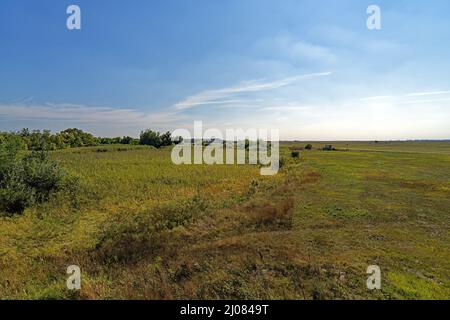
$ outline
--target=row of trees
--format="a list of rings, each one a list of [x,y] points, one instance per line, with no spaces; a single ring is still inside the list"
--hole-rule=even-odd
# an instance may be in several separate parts
[[[171,132],[167,132],[162,134],[156,131],[148,130],[142,131],[139,139],[128,136],[111,138],[96,137],[91,134],[75,128],[72,128],[53,134],[48,130],[35,130],[23,129],[17,132],[0,132],[0,144],[13,140],[19,143],[21,149],[36,150],[53,150],[69,148],[116,144],[135,145],[149,145],[158,148],[171,145],[175,143],[181,142],[181,137],[172,142]]]
[[[0,132],[0,216],[23,213],[26,208],[48,201],[52,195],[57,194],[61,191],[75,195],[78,187],[78,178],[70,175],[62,169],[58,163],[51,159],[49,155],[49,150],[79,147],[93,146],[101,144],[137,144],[148,145],[158,148],[181,142],[181,138],[172,143],[171,133],[167,132],[163,134],[150,130],[141,131],[140,140],[131,137],[101,138],[95,137],[91,134],[75,128],[66,130],[53,134],[48,130],[41,131],[24,129],[18,132]],[[20,152],[27,149],[32,152]]]

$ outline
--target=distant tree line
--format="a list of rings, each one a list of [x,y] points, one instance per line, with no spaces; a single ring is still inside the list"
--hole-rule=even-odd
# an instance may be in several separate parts
[[[172,141],[172,136],[170,132],[162,133],[148,129],[141,132],[139,139],[128,136],[110,138],[98,137],[79,129],[75,128],[71,128],[57,133],[51,133],[50,130],[33,130],[25,129],[15,132],[0,132],[0,144],[13,140],[17,142],[21,149],[37,151],[42,150],[54,150],[70,148],[117,144],[132,145],[148,145],[158,148],[182,142],[182,138],[176,138]]]

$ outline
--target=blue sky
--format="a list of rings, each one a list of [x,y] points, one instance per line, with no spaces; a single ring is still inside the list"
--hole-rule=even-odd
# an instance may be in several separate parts
[[[329,0],[324,1],[276,0],[173,0],[165,1],[71,0],[2,0],[0,4],[0,130],[17,130],[23,127],[59,130],[75,126],[102,136],[137,135],[141,129],[173,130],[177,128],[192,128],[194,120],[202,120],[205,127],[225,128],[280,128],[281,139],[315,140],[450,139],[450,2],[446,0],[423,1]],[[82,13],[82,29],[70,31],[66,27],[66,8],[73,3],[79,5]],[[369,31],[366,26],[367,6],[375,4],[381,8],[382,29]]]

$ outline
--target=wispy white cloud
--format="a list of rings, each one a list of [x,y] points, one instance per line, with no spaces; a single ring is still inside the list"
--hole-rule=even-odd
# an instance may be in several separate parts
[[[399,101],[395,103],[399,104],[418,104],[429,103],[446,102],[450,101],[450,98],[444,98],[440,99],[427,99],[417,100],[413,100]]]
[[[232,98],[239,94],[278,89],[293,84],[298,81],[306,79],[327,76],[331,74],[331,72],[318,73],[304,74],[273,81],[267,81],[255,80],[243,82],[239,85],[215,90],[207,90],[188,97],[174,105],[176,110],[183,110],[192,108],[198,106],[212,104],[228,104]]]
[[[145,113],[135,109],[127,108],[95,107],[64,103],[59,104],[53,103],[48,103],[44,104],[34,104],[30,105],[24,104],[0,104],[0,117],[17,120],[38,120],[61,121],[69,123],[75,123],[98,124],[113,126],[128,125],[145,126],[145,125],[165,123],[175,120],[176,114],[173,112],[159,112]]]
[[[303,39],[299,39],[296,35],[289,33],[263,39],[254,44],[253,49],[256,54],[262,54],[266,57],[280,61],[283,61],[295,64],[299,64],[317,67],[321,66],[323,67],[333,65],[339,60],[333,48],[325,46],[319,43],[315,43],[309,42]]]
[[[333,63],[337,60],[337,57],[332,53],[330,49],[326,48],[327,47],[317,45],[302,41],[298,41],[296,42],[289,42],[285,43],[285,49],[287,54],[293,59],[300,61],[317,61],[321,63],[321,64],[326,63],[328,64]]]
[[[449,94],[450,92],[450,90],[445,90],[447,91],[437,91],[419,92],[411,93],[404,95],[407,96],[421,96],[436,95]]]
[[[311,109],[312,108],[308,106],[298,105],[278,105],[274,106],[264,107],[263,110],[270,111],[284,111],[282,112],[289,111],[302,111]]]
[[[358,99],[358,101],[368,101],[389,100],[393,102],[400,103],[413,103],[426,102],[443,101],[447,101],[447,99],[425,100],[410,100],[412,98],[417,97],[430,96],[441,95],[445,95],[450,94],[450,90],[443,91],[422,91],[405,94],[393,95],[385,95],[366,97]],[[405,100],[406,97],[408,100]]]
[[[220,105],[223,107],[231,107],[245,105],[249,105],[249,103],[255,103],[262,102],[262,100],[260,99],[236,99],[232,100],[224,100],[210,101],[198,102],[191,106],[211,105]]]
[[[392,98],[392,96],[370,96],[372,97],[367,97],[359,99],[357,100],[362,101],[366,101],[379,100]]]

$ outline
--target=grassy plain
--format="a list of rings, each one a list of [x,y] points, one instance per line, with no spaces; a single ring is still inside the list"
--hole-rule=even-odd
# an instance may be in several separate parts
[[[49,202],[29,209],[21,216],[0,217],[0,299],[176,299],[180,298],[215,299],[450,299],[450,142],[335,142],[335,146],[349,151],[302,151],[300,159],[290,158],[290,146],[303,146],[307,143],[282,143],[282,156],[287,160],[277,176],[260,177],[258,166],[250,165],[172,165],[169,149],[157,150],[145,147],[109,146],[56,151],[52,154],[68,171],[79,176],[81,188],[77,195],[57,195]],[[66,267],[73,263],[82,268],[82,291],[74,292],[66,290]],[[380,265],[382,272],[382,291],[367,291],[367,265]],[[313,142],[315,148],[326,143]]]

